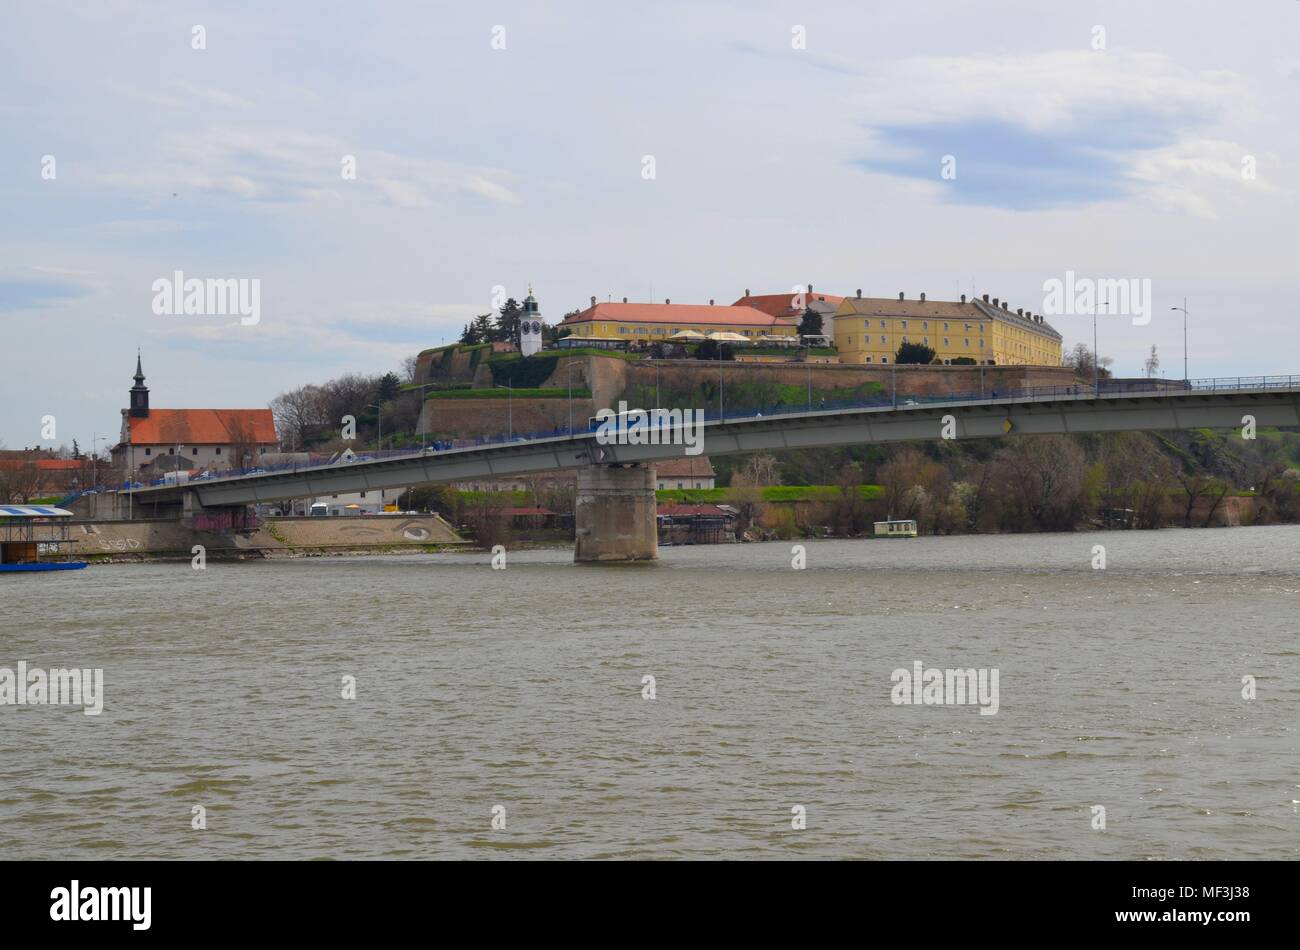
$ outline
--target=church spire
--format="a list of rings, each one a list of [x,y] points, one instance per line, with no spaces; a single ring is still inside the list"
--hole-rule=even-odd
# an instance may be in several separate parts
[[[144,384],[145,377],[142,370],[141,357],[138,349],[137,356],[137,366],[134,378],[135,384],[129,392],[130,400],[130,416],[134,418],[147,418],[149,414],[149,390]]]

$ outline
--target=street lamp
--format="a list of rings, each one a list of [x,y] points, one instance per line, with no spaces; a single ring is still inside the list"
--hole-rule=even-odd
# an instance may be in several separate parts
[[[377,438],[377,452],[382,452],[382,405],[367,404],[366,408],[375,408],[377,412],[378,431]]]
[[[1094,306],[1094,347],[1093,351],[1094,373],[1094,394],[1099,396],[1099,359],[1097,333],[1097,329],[1098,321],[1097,317],[1098,311],[1098,306]],[[1108,306],[1109,300],[1099,302],[1099,306]]]
[[[512,401],[512,381],[509,379],[505,387],[498,385],[492,388],[507,388],[508,392],[508,438],[513,441]]]
[[[571,361],[567,364],[568,386],[569,409],[568,418],[568,434],[572,437],[573,431],[573,388],[572,371],[577,364]]]
[[[1189,378],[1188,373],[1188,356],[1187,333],[1187,322],[1188,316],[1187,299],[1185,296],[1183,307],[1171,307],[1171,311],[1179,311],[1183,314],[1184,332],[1184,382],[1187,383]]]

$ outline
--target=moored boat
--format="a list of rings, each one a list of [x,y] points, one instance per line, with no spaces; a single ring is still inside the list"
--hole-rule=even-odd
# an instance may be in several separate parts
[[[65,548],[73,543],[69,536],[69,522],[72,517],[72,511],[47,505],[0,505],[0,573],[20,573],[73,570],[87,567],[86,561],[73,560]]]

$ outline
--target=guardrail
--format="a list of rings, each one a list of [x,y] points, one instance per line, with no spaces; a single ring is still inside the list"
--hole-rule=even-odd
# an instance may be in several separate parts
[[[848,400],[819,400],[809,404],[727,409],[724,403],[721,409],[705,409],[703,418],[707,422],[732,422],[812,412],[895,408],[982,401],[1012,402],[1029,400],[1082,399],[1132,394],[1240,391],[1265,391],[1300,387],[1300,375],[1223,377],[1197,380],[1101,380],[1097,386],[1085,383],[1066,386],[1035,387],[1007,390],[990,387],[987,391],[955,393],[907,395]],[[589,426],[581,428],[559,427],[555,429],[448,441],[435,441],[425,448],[406,450],[374,450],[347,460],[326,460],[251,467],[195,477],[183,482],[164,476],[150,481],[148,486],[140,482],[107,485],[93,489],[97,491],[124,491],[150,487],[209,484],[214,482],[263,474],[306,471],[324,468],[343,468],[359,462],[408,459],[462,449],[584,434],[594,430]]]

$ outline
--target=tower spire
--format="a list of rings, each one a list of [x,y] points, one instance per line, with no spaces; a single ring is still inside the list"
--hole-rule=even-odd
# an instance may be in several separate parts
[[[135,384],[130,391],[130,416],[137,418],[146,418],[149,414],[149,390],[144,384],[145,379],[142,369],[141,358],[139,348],[137,354],[137,366],[134,378]]]

